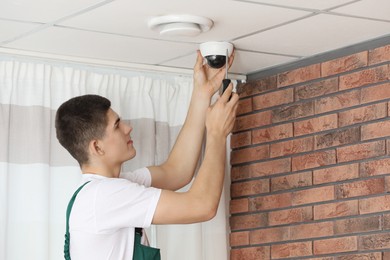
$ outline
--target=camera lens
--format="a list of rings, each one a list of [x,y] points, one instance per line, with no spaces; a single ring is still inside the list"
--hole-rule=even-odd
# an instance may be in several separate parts
[[[220,68],[224,66],[226,62],[226,56],[222,55],[210,55],[205,57],[209,66],[213,68]]]

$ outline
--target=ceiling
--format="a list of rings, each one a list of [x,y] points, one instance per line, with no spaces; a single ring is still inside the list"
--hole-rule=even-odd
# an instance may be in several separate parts
[[[236,51],[235,62],[230,70],[231,74],[246,75],[360,43],[390,35],[390,0],[199,0],[194,1],[172,0],[143,0],[139,1],[119,0],[0,0],[0,53],[18,53],[38,56],[57,57],[73,60],[97,61],[137,68],[173,71],[191,71],[196,58],[196,51],[200,43],[208,41],[231,41],[235,46]],[[169,14],[186,14],[207,17],[213,21],[213,26],[209,31],[194,37],[172,36],[162,36],[148,27],[148,21],[154,17]]]

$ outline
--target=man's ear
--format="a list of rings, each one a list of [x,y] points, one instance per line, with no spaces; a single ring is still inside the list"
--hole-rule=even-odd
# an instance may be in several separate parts
[[[90,140],[89,146],[89,150],[92,155],[104,155],[104,150],[101,148],[99,140],[92,140],[91,142]]]

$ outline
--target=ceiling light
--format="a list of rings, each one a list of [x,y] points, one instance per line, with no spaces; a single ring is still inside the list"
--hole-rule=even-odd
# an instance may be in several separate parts
[[[160,35],[169,36],[182,36],[191,37],[196,36],[203,32],[209,31],[213,24],[212,20],[204,17],[189,15],[169,15],[165,16],[161,16],[152,18],[149,22],[149,26],[152,30],[159,31]]]

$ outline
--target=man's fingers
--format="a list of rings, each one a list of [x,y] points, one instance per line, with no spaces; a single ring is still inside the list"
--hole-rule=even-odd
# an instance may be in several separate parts
[[[234,111],[236,111],[238,106],[239,95],[237,93],[233,92],[231,95],[229,102],[230,103],[234,104],[235,108]]]
[[[210,84],[214,91],[218,90],[220,87],[225,76],[225,72],[224,69],[219,69],[219,70],[209,81]]]
[[[203,63],[203,57],[200,52],[201,51],[197,50],[197,58],[194,68],[196,70],[202,69]]]

